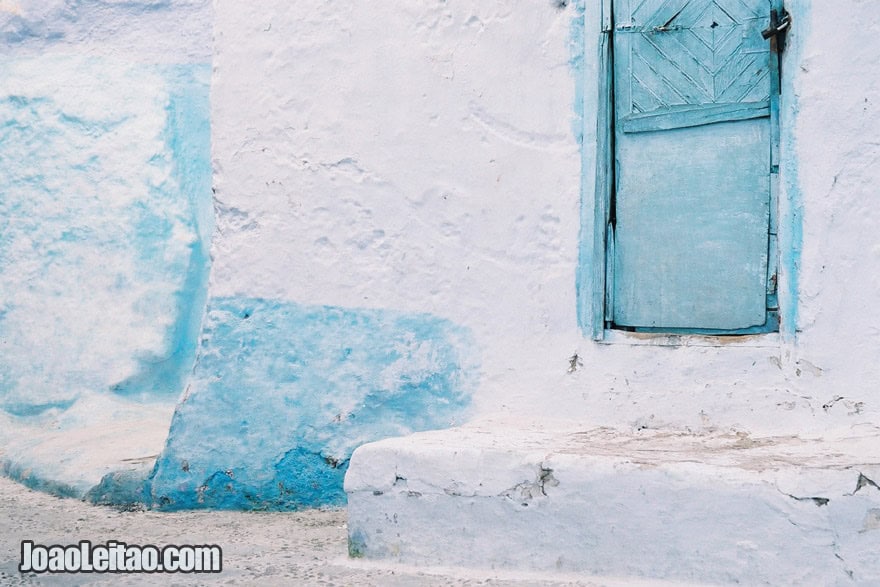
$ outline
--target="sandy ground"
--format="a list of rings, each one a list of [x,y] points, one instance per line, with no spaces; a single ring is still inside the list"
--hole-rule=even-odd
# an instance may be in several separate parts
[[[32,491],[5,478],[0,478],[0,585],[311,585],[340,586],[497,585],[501,586],[600,585],[574,577],[549,581],[543,577],[454,569],[420,569],[408,567],[392,567],[348,559],[344,510],[314,510],[292,513],[204,512],[161,513],[144,511],[124,512]],[[114,540],[134,544],[219,544],[223,549],[223,572],[218,575],[129,575],[123,574],[23,575],[18,572],[21,543],[25,538],[40,544],[74,544],[85,538],[96,544]]]

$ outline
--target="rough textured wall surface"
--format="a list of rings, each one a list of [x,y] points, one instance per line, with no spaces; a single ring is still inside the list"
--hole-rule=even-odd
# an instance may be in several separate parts
[[[327,2],[279,3],[258,9],[221,1],[217,6],[213,117],[217,227],[213,248],[212,295],[291,299],[302,303],[432,314],[471,329],[484,374],[474,410],[500,409],[499,403],[531,411],[536,397],[544,404],[557,394],[555,372],[565,373],[567,359],[580,341],[574,318],[574,271],[577,261],[580,154],[573,130],[574,82],[570,64],[574,7],[548,2],[467,2],[338,6]]]
[[[258,281],[225,293],[216,288],[208,297],[209,245],[212,233],[209,96],[212,11],[208,1],[123,1],[0,3],[0,36],[15,57],[4,64],[0,159],[10,173],[1,180],[0,333],[7,352],[0,356],[0,407],[3,471],[31,485],[107,503],[141,501],[163,508],[205,507],[288,508],[343,500],[342,479],[351,452],[362,442],[463,422],[477,381],[479,354],[467,329],[429,311],[355,303],[305,305],[290,291],[260,289]],[[253,263],[282,285],[303,278],[273,264],[290,243],[284,233],[261,233],[267,238],[251,260],[222,241],[212,254],[230,264]],[[260,235],[267,220],[219,198],[214,203],[220,236],[239,231]],[[382,230],[360,231],[347,216],[325,209],[325,222],[342,222],[354,249],[369,249]],[[243,106],[263,118],[272,106],[247,102]],[[339,160],[333,166],[357,175],[357,161]],[[289,38],[275,37],[282,49]],[[206,305],[211,309],[201,332]]]
[[[0,39],[6,56],[0,68],[0,166],[0,304],[0,434],[3,471],[34,485],[77,496],[114,468],[139,467],[160,449],[172,410],[191,370],[207,291],[210,234],[212,230],[209,103],[211,10],[208,2],[5,2],[0,5]]]
[[[391,129],[378,106],[359,101],[373,84],[374,68],[393,97],[381,97],[382,102],[399,103],[412,92],[402,81],[418,74],[390,43],[393,37],[376,37],[378,20],[356,32],[366,48],[361,75],[337,57],[336,43],[348,44],[352,56],[359,50],[341,37],[355,33],[353,15],[327,3],[276,8],[227,6],[216,26],[213,100],[216,227],[208,315],[190,388],[176,411],[166,447],[159,459],[149,489],[155,507],[291,508],[343,501],[342,477],[352,451],[363,442],[461,423],[471,416],[471,397],[477,387],[481,354],[470,325],[464,326],[430,299],[447,299],[454,286],[434,231],[438,215],[449,215],[447,244],[464,253],[463,243],[481,238],[476,224],[465,233],[455,228],[463,194],[451,183],[408,194],[412,205],[421,210],[420,217],[407,217],[398,200],[407,194],[373,168],[372,160],[385,158],[381,145],[361,142],[376,132],[426,145],[405,147],[414,156],[444,139],[408,127],[405,111]],[[525,141],[556,146],[568,140],[564,131],[553,136],[529,135]],[[424,161],[402,163],[417,185],[430,165]],[[467,110],[475,125],[487,122],[476,101]],[[434,107],[425,87],[419,100],[442,117],[442,101]],[[420,279],[426,271],[434,275],[429,294]],[[408,273],[412,264],[424,266],[417,276]],[[309,128],[314,126],[325,139],[316,141]],[[349,102],[348,112],[335,108]]]
[[[880,345],[880,313],[878,309],[880,287],[880,213],[875,206],[880,180],[880,79],[876,71],[877,34],[880,29],[880,13],[873,4],[850,0],[844,3],[811,2],[808,38],[797,60],[788,63],[789,71],[796,74],[797,113],[794,117],[796,163],[803,197],[803,251],[800,265],[799,330],[798,345],[809,362],[802,370],[804,376],[817,382],[803,390],[811,395],[820,389],[825,402],[833,405],[821,412],[831,411],[878,422],[880,365],[876,359]],[[859,28],[849,31],[833,14],[844,9],[860,22]]]
[[[205,282],[206,247],[200,242],[194,212],[200,194],[186,185],[209,182],[209,169],[193,169],[184,158],[185,141],[199,142],[178,119],[196,118],[205,139],[207,134],[207,96],[193,105],[185,86],[208,82],[207,68],[161,71],[103,59],[52,56],[18,61],[5,67],[2,149],[3,178],[1,212],[3,218],[2,251],[3,314],[4,348],[3,409],[16,416],[34,415],[53,406],[68,405],[85,391],[178,395],[193,355],[196,329],[180,325],[202,311],[191,307],[199,282]],[[175,363],[175,354],[189,355]]]
[[[807,435],[877,422],[878,344],[874,191],[878,153],[878,83],[872,75],[880,17],[867,1],[850,0],[830,6],[802,0],[788,2],[795,20],[783,66],[781,289],[786,335],[727,341],[686,338],[662,345],[639,336],[617,335],[601,345],[588,339],[578,324],[576,286],[585,269],[581,245],[593,236],[589,221],[595,162],[600,1],[450,0],[445,2],[344,5],[317,0],[250,4],[216,0],[211,105],[215,223],[208,293],[202,283],[211,214],[185,196],[207,163],[181,174],[192,133],[175,134],[206,95],[204,77],[210,43],[209,8],[205,2],[121,1],[108,2],[0,2],[0,31],[11,56],[4,67],[4,134],[17,152],[0,151],[12,167],[2,197],[4,230],[0,246],[0,337],[12,350],[0,358],[4,432],[27,424],[59,432],[54,441],[75,446],[65,428],[112,420],[167,422],[186,353],[200,351],[191,399],[181,404],[161,462],[183,471],[185,423],[217,433],[199,438],[209,447],[236,439],[249,447],[264,435],[219,424],[255,397],[281,406],[289,393],[275,384],[271,363],[245,377],[231,368],[214,381],[205,370],[215,356],[236,365],[255,351],[268,358],[296,353],[300,332],[283,337],[268,325],[237,346],[224,337],[192,338],[201,295],[213,309],[259,302],[263,308],[332,308],[351,316],[394,315],[421,323],[409,330],[375,328],[381,339],[364,338],[376,348],[433,324],[449,325],[457,334],[437,372],[480,369],[479,385],[469,375],[433,391],[408,394],[407,412],[443,396],[470,407],[466,417],[506,420],[564,419],[588,426]],[[13,435],[5,450],[6,471],[32,471],[23,455],[42,454],[38,436]],[[315,378],[295,393],[345,403],[362,382],[331,397]],[[253,473],[263,475],[286,454],[280,446],[266,446]],[[235,458],[197,455],[203,473],[236,466]],[[428,423],[410,419],[393,433],[447,424],[447,413]],[[347,440],[369,440],[392,432],[377,425]],[[381,387],[385,409],[393,408],[398,386]],[[360,370],[368,381],[385,366],[379,359]],[[286,441],[308,453],[307,437],[298,433]],[[332,360],[338,350],[328,345],[313,365]],[[316,341],[335,332],[317,319]],[[347,452],[332,450],[323,455],[345,461]],[[229,392],[229,405],[212,400]]]
[[[431,316],[403,315],[385,311],[306,306],[258,299],[216,298],[211,301],[204,327],[199,359],[190,385],[175,414],[167,444],[151,482],[149,502],[161,509],[208,507],[228,509],[286,509],[344,503],[342,480],[353,450],[367,441],[419,431],[447,427],[463,422],[478,373],[461,349],[469,350],[466,331]]]
[[[591,419],[619,420],[635,429],[681,427],[691,430],[738,430],[761,434],[788,433],[818,435],[829,429],[874,424],[878,421],[876,364],[858,355],[875,353],[880,339],[865,323],[871,319],[864,311],[878,303],[872,287],[849,288],[853,276],[831,275],[856,248],[867,280],[873,260],[864,245],[855,243],[866,230],[856,224],[841,224],[842,215],[850,213],[825,197],[836,173],[845,166],[856,179],[848,196],[865,204],[872,198],[865,186],[876,180],[876,171],[864,162],[854,165],[853,146],[870,159],[875,126],[867,114],[876,98],[876,81],[863,73],[871,62],[864,47],[875,44],[871,31],[877,28],[878,15],[862,2],[846,3],[867,25],[845,39],[827,37],[829,9],[803,0],[786,3],[794,18],[782,64],[780,192],[780,298],[783,335],[736,342],[681,339],[680,344],[657,348],[641,337],[618,335],[608,345],[591,345],[580,355],[585,367],[576,376],[592,390],[592,402]],[[591,84],[588,67],[585,120],[595,118],[596,100],[590,98]],[[584,149],[587,174],[595,162],[595,152],[585,139]],[[592,216],[593,186],[585,181],[587,219]],[[589,38],[598,31],[587,10],[587,60],[591,49]],[[858,224],[870,223],[870,215],[861,214]],[[837,172],[824,167],[836,160]],[[591,234],[594,227],[587,221],[584,232]]]
[[[353,307],[391,308],[436,314],[473,330],[482,358],[482,381],[474,400],[477,415],[495,418],[563,418],[636,430],[647,428],[817,434],[829,429],[878,421],[876,354],[880,335],[871,322],[876,316],[873,186],[876,182],[877,84],[872,72],[879,15],[867,2],[844,3],[861,25],[845,34],[835,8],[799,0],[788,3],[795,20],[783,66],[782,127],[781,293],[785,334],[731,341],[684,339],[662,346],[635,336],[617,335],[607,344],[593,343],[577,326],[575,286],[584,267],[577,251],[594,227],[580,221],[580,208],[593,206],[600,2],[537,2],[456,0],[423,4],[393,2],[375,6],[342,6],[319,1],[254,8],[220,0],[217,7],[213,116],[217,225],[211,288],[216,296],[250,295]]]

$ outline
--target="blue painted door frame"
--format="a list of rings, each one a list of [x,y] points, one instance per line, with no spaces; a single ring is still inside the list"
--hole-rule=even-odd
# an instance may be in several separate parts
[[[781,9],[781,0],[603,0],[602,31],[599,47],[599,117],[592,278],[595,285],[591,302],[593,339],[602,339],[607,328],[672,333],[740,334],[778,330],[776,295],[779,75],[775,42],[763,40],[760,33],[769,21],[770,9]]]

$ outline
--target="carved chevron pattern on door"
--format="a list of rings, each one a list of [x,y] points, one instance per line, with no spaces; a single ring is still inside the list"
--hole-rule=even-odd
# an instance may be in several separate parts
[[[683,105],[733,104],[768,102],[770,91],[767,43],[761,37],[760,32],[768,13],[769,0],[632,0],[628,25],[625,16],[617,32],[629,36],[631,114],[646,113]]]

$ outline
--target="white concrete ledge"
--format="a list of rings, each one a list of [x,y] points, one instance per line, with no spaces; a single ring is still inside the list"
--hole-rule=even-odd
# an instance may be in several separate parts
[[[22,483],[30,488],[61,496],[87,500],[108,505],[131,506],[144,502],[143,490],[158,455],[164,446],[174,409],[174,403],[142,403],[93,394],[81,398],[67,410],[52,412],[30,422],[0,415],[0,474]]]
[[[744,434],[689,435],[681,433],[646,430],[634,436],[607,429],[560,432],[492,425],[417,434],[365,445],[354,453],[345,484],[349,500],[349,533],[351,555],[410,564],[569,572],[598,576],[625,576],[682,582],[730,584],[880,584],[880,431],[870,427],[823,439],[781,438],[752,438]]]

